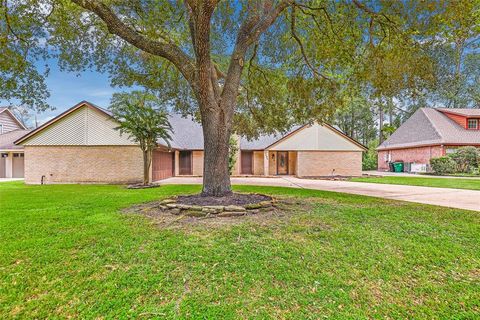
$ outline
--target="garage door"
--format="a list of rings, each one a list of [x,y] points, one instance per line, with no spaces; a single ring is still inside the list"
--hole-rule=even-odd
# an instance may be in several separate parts
[[[12,177],[15,178],[23,178],[24,176],[24,154],[22,153],[14,153],[13,155],[12,162],[13,160],[12,167]]]
[[[152,166],[152,181],[156,181],[168,178],[174,176],[174,153],[170,152],[154,151],[153,155]]]
[[[0,154],[0,178],[5,178],[6,176],[6,154]]]

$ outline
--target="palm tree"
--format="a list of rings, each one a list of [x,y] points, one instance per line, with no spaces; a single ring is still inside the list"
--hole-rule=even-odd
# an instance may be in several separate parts
[[[150,169],[152,161],[153,151],[157,146],[157,141],[162,139],[170,146],[172,128],[168,120],[168,114],[163,108],[160,100],[154,95],[146,92],[138,91],[133,91],[129,93],[122,93],[114,94],[112,98],[110,107],[114,117],[120,124],[116,129],[123,133],[128,134],[130,138],[139,144],[143,154],[144,171],[143,184],[147,185],[151,182],[150,177]]]

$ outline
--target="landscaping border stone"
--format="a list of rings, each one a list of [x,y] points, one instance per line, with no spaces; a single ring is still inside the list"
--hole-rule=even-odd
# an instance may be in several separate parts
[[[257,203],[243,205],[225,205],[227,206],[215,205],[204,206],[196,205],[190,205],[178,203],[176,198],[168,198],[159,202],[157,208],[166,213],[169,213],[175,215],[181,215],[200,218],[205,217],[213,218],[214,217],[235,217],[275,210],[276,201],[272,198],[271,200]]]

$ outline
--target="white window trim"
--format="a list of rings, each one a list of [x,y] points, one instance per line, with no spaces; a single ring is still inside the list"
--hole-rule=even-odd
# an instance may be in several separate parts
[[[467,129],[471,129],[472,130],[473,128],[473,130],[478,129],[478,119],[468,119],[467,122]],[[471,128],[470,125],[470,121],[473,121],[475,123],[475,127],[473,127]]]

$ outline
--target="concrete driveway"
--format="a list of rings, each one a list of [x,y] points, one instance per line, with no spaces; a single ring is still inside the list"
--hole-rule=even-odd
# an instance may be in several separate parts
[[[380,184],[357,182],[303,179],[288,176],[288,177],[263,178],[259,177],[242,177],[232,178],[232,184],[243,185],[278,186],[321,190],[339,192],[398,200],[435,205],[469,210],[480,211],[480,191],[456,189],[413,186]],[[202,184],[202,177],[174,177],[160,181],[160,184]]]
[[[0,183],[3,182],[18,181],[25,180],[22,178],[0,178]]]

